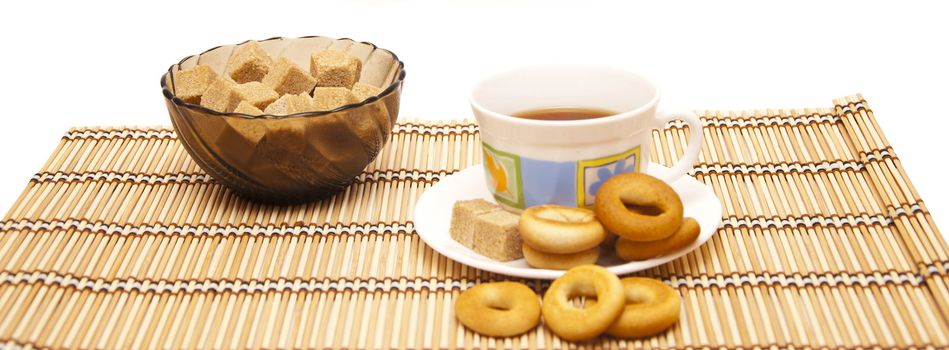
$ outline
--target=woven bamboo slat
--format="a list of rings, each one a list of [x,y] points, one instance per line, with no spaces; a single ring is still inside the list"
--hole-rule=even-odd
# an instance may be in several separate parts
[[[706,245],[680,259],[637,274],[659,278],[676,288],[683,297],[682,320],[670,331],[648,339],[626,340],[604,337],[581,345],[562,341],[542,326],[520,337],[494,339],[472,333],[454,321],[452,301],[464,289],[480,282],[510,279],[456,263],[432,251],[415,234],[412,220],[415,201],[430,184],[480,161],[478,128],[469,121],[400,123],[390,143],[350,188],[325,201],[285,207],[243,201],[202,172],[177,142],[169,128],[78,128],[70,130],[0,223],[0,348],[76,348],[80,349],[227,348],[469,349],[614,348],[736,349],[759,348],[944,348],[949,346],[949,249],[862,96],[835,99],[833,108],[741,111],[699,111],[705,124],[705,145],[693,175],[713,188],[725,207],[720,230]],[[654,132],[653,160],[670,165],[679,157],[687,140],[685,125],[674,123]],[[541,293],[549,282],[522,280]]]

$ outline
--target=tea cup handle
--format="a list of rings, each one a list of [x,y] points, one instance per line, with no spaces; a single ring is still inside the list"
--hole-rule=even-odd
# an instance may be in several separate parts
[[[674,120],[683,120],[689,127],[689,136],[688,144],[681,158],[665,173],[656,176],[668,183],[674,182],[688,172],[696,162],[703,143],[703,124],[699,117],[690,112],[668,113],[658,112],[656,118],[657,128],[664,128],[667,123]]]

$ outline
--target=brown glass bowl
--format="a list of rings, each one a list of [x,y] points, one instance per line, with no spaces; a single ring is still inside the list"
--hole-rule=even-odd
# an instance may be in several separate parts
[[[218,181],[244,196],[268,202],[295,203],[316,200],[335,194],[352,182],[376,156],[387,142],[398,115],[400,95],[405,74],[403,64],[395,54],[369,43],[314,36],[297,38],[272,38],[258,42],[273,58],[284,55],[305,70],[309,70],[309,57],[314,52],[330,49],[347,51],[364,61],[360,82],[382,87],[382,92],[364,101],[321,112],[309,112],[283,116],[268,115],[254,116],[236,113],[222,113],[189,103],[175,96],[175,77],[178,71],[204,63],[223,76],[225,64],[236,45],[218,46],[198,55],[187,57],[171,67],[162,77],[161,84],[167,107],[179,140],[198,165]]]

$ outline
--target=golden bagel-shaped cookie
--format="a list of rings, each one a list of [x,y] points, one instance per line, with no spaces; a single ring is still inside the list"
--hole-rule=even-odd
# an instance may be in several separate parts
[[[673,235],[664,239],[653,241],[639,242],[623,239],[619,239],[616,244],[615,249],[617,256],[626,261],[650,259],[686,247],[697,239],[701,231],[698,222],[692,218],[685,218],[680,226]]]
[[[530,267],[559,270],[566,270],[576,266],[594,264],[599,257],[600,249],[599,245],[590,249],[576,253],[564,254],[553,254],[539,251],[524,243],[522,250],[524,257]]]
[[[555,205],[541,205],[528,208],[521,213],[518,229],[524,242],[536,250],[549,253],[562,254],[576,253],[588,250],[599,245],[606,237],[606,232],[595,216],[594,212],[588,209]]]
[[[540,304],[537,294],[526,285],[515,282],[496,282],[480,284],[466,290],[457,297],[454,307],[456,317],[459,322],[470,329],[480,334],[491,336],[503,337],[521,334],[534,328],[539,322],[541,314]]]
[[[654,335],[666,329],[675,324],[679,317],[680,307],[680,298],[674,289],[659,280],[639,277],[629,277],[621,280],[625,291],[626,303],[622,313],[605,332],[610,335],[623,338],[634,338]]]
[[[580,341],[594,338],[611,326],[614,320],[622,313],[625,302],[625,296],[622,285],[617,277],[602,267],[594,265],[582,265],[571,269],[551,284],[544,296],[542,310],[543,316],[546,324],[555,334],[564,339],[572,341]],[[578,308],[572,305],[569,299],[578,296],[596,296],[597,302],[590,307]]]
[[[594,207],[596,216],[607,230],[631,241],[651,241],[663,239],[673,234],[682,222],[683,212],[683,204],[677,193],[667,184],[661,180],[646,174],[638,173],[624,173],[610,178],[597,190]]]

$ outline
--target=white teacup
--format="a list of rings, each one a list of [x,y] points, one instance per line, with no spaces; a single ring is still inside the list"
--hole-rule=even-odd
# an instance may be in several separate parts
[[[592,207],[596,190],[608,177],[625,172],[645,172],[649,164],[652,129],[662,127],[669,121],[679,119],[689,124],[690,140],[683,156],[661,179],[670,183],[687,173],[697,159],[702,143],[702,123],[694,113],[657,113],[659,91],[651,81],[639,75],[620,69],[588,65],[539,65],[508,71],[486,79],[475,87],[470,102],[480,127],[487,184],[498,203],[510,210],[519,211],[535,205],[550,204],[584,207]],[[591,119],[561,121],[526,119],[512,116],[523,112],[554,107],[576,107],[615,111],[614,115]]]

